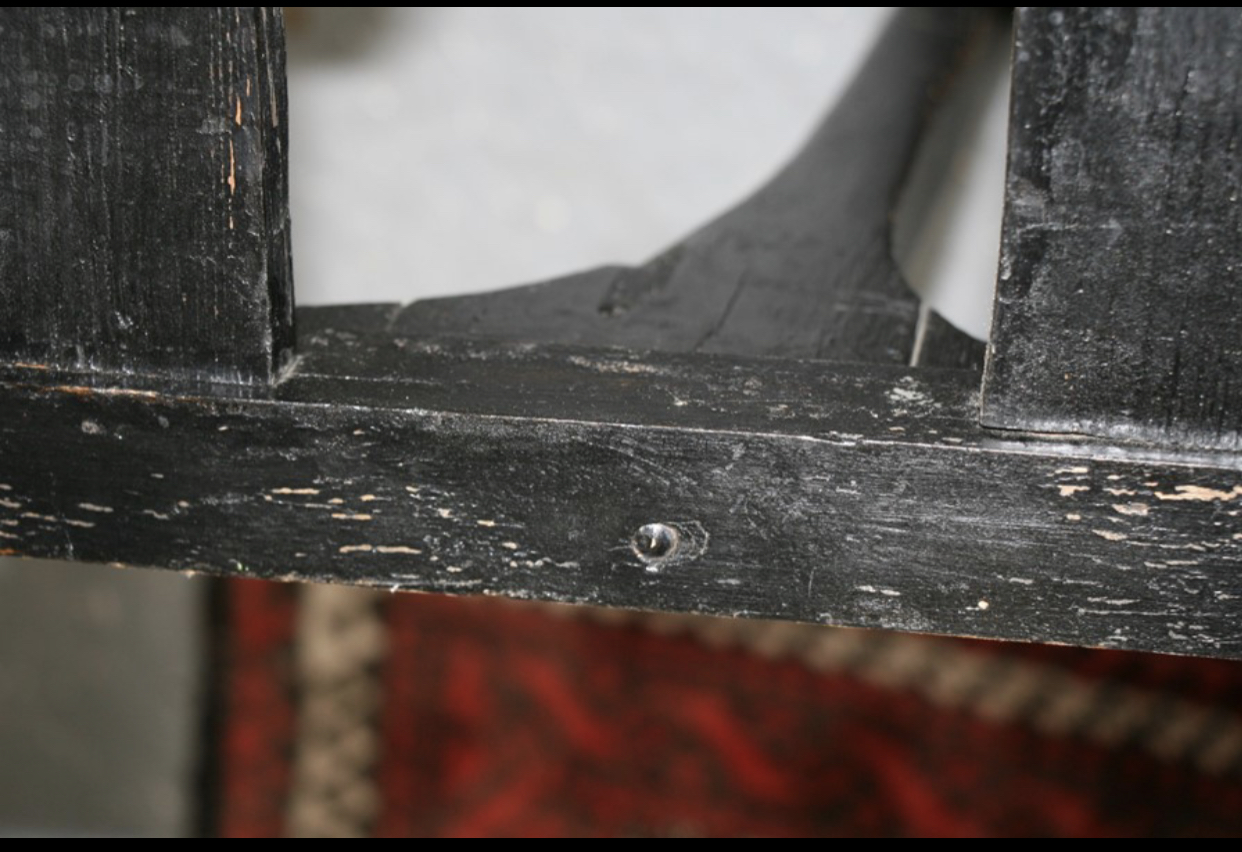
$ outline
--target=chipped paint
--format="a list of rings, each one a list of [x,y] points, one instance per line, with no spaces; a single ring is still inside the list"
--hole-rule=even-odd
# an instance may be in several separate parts
[[[1134,502],[1123,504],[1113,504],[1112,508],[1117,512],[1124,515],[1133,516],[1146,517],[1149,513],[1149,506],[1146,504]]]
[[[1125,534],[1107,530],[1093,529],[1090,531],[1096,535],[1109,541],[1121,541],[1128,538]]]
[[[111,513],[114,511],[112,507],[89,503],[79,503],[78,507],[84,510],[99,513]]]
[[[1074,493],[1089,491],[1091,487],[1080,485],[1061,485],[1057,487],[1061,496],[1066,497],[1072,496]]]
[[[384,545],[358,544],[344,546],[338,549],[341,554],[358,553],[366,553],[370,552],[387,555],[420,555],[423,550],[402,545]]]
[[[1242,486],[1235,486],[1232,490],[1227,491],[1192,485],[1179,485],[1174,488],[1175,493],[1155,492],[1154,496],[1160,500],[1169,501],[1201,501],[1206,502],[1217,501],[1226,502],[1234,500],[1242,495]]]
[[[338,513],[340,512],[331,514],[332,519],[355,521],[369,521],[373,519],[372,514],[358,513]]]
[[[568,362],[580,367],[604,374],[659,375],[665,374],[665,370],[650,364],[640,362],[620,361],[589,358],[577,355],[568,357]]]
[[[50,392],[62,393],[80,397],[106,396],[131,397],[146,399],[160,399],[160,394],[153,391],[119,387],[93,387],[77,385],[57,385],[48,388]],[[86,424],[92,421],[85,421],[82,428],[84,432],[90,433]]]
[[[912,376],[903,376],[897,384],[886,392],[886,398],[893,407],[892,416],[905,416],[913,411],[919,414],[929,413],[938,410],[940,406],[936,400],[922,389],[919,382]]]
[[[856,590],[871,594],[878,594],[890,597],[900,597],[901,593],[896,590],[885,588],[878,588],[870,585],[855,586]]]
[[[320,490],[316,488],[304,488],[283,487],[270,490],[270,493],[278,495],[316,495],[320,494]]]

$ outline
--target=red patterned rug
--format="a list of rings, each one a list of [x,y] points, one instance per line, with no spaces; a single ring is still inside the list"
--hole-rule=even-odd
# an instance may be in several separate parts
[[[605,611],[238,580],[229,583],[224,611],[215,826],[222,835],[556,836],[933,835],[1231,835],[1242,831],[1242,664],[1131,653],[1003,644],[749,621],[611,613]]]

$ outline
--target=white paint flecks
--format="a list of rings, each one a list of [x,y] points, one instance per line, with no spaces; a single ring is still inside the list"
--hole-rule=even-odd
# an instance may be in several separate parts
[[[1231,491],[1225,491],[1194,485],[1179,485],[1174,488],[1175,493],[1155,492],[1155,497],[1161,500],[1170,501],[1200,501],[1204,502],[1219,501],[1225,502],[1235,500],[1242,495],[1242,486],[1235,486]]]
[[[878,594],[891,597],[898,597],[902,594],[896,590],[883,588],[879,588],[869,585],[856,586],[856,590],[871,594]]]
[[[397,554],[402,555],[421,555],[422,550],[402,545],[383,545],[359,544],[343,546],[337,551],[343,554],[372,552],[387,555]]]
[[[888,400],[894,407],[893,416],[901,416],[907,414],[912,409],[919,413],[925,413],[936,410],[939,406],[933,398],[921,390],[918,381],[909,375],[901,379],[898,384],[885,393]]]

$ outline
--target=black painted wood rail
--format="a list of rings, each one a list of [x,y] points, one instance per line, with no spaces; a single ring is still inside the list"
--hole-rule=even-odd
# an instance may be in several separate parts
[[[312,580],[1242,658],[1242,457],[1238,456],[1237,139],[1242,18],[1233,10],[1038,9],[1018,13],[1007,215],[995,328],[988,352],[918,304],[892,259],[891,218],[932,116],[997,30],[996,19],[972,10],[907,10],[896,17],[842,101],[791,164],[760,192],[640,268],[610,267],[484,296],[297,311],[294,344],[284,159],[287,143],[279,9],[34,9],[0,11],[0,552],[291,580]]]

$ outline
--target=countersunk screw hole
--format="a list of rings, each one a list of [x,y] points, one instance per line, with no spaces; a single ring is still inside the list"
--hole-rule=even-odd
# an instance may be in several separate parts
[[[631,546],[635,554],[646,563],[654,563],[666,560],[676,551],[680,540],[680,535],[676,529],[665,524],[654,523],[645,525],[636,532],[631,541]]]

